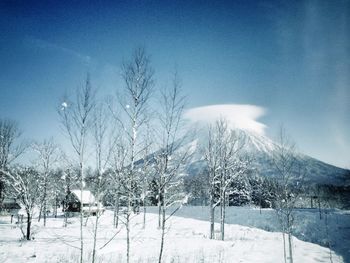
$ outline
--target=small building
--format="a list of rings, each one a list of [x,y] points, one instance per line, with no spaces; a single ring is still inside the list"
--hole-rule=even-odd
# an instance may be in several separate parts
[[[98,213],[103,213],[104,209],[101,203],[99,203],[91,192],[87,190],[83,190],[82,195],[81,197],[81,190],[72,190],[69,194],[68,193],[64,202],[63,211],[65,212],[80,213],[81,202],[82,203],[84,215],[91,215],[95,216]]]
[[[17,215],[21,208],[20,204],[16,200],[15,198],[5,198],[2,203],[0,207],[0,214],[5,215],[13,215],[13,216]]]

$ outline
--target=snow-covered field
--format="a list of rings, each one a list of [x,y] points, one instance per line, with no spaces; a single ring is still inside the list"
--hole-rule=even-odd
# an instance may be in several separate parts
[[[197,207],[184,207],[179,213],[168,221],[169,228],[166,235],[165,252],[164,262],[283,262],[282,235],[278,232],[269,232],[249,226],[233,224],[226,224],[226,241],[212,240],[207,239],[209,224],[202,220],[206,212],[205,208]],[[46,227],[35,221],[33,228],[34,241],[20,241],[21,235],[19,228],[10,223],[10,217],[0,217],[0,262],[77,262],[79,258],[79,250],[74,247],[79,247],[79,218],[70,218],[68,227],[63,227],[63,218],[49,218]],[[134,216],[132,231],[131,262],[156,262],[158,257],[160,242],[160,232],[157,228],[157,214],[148,212],[146,228],[142,228],[143,213]],[[125,262],[126,234],[123,228],[114,229],[112,225],[113,217],[112,212],[106,211],[100,220],[98,235],[98,262]],[[328,248],[294,238],[295,262],[330,262],[330,255],[333,262],[347,262],[340,256]],[[93,238],[92,229],[95,217],[90,217],[84,230],[84,239],[86,246],[86,262],[90,262]],[[259,211],[257,210],[244,220],[249,225],[254,221],[266,221],[267,213],[259,219]],[[228,217],[228,223],[232,222],[235,213],[242,214],[238,208],[229,210]],[[149,212],[154,212],[154,208],[150,208]],[[272,228],[275,223],[271,218]],[[115,236],[107,245],[105,244],[114,236]]]
[[[350,262],[350,211],[334,209],[321,209],[321,217],[318,209],[296,209],[295,214],[293,233],[298,239],[320,245],[331,249],[343,257],[345,262]],[[226,218],[226,223],[231,224],[236,224],[249,227],[253,227],[272,232],[280,232],[280,225],[276,216],[276,212],[272,209],[257,209],[249,207],[227,207]],[[208,207],[192,206],[190,207],[184,207],[176,213],[177,216],[202,220],[208,220]],[[219,222],[219,209],[216,210],[216,222]],[[157,214],[157,209],[153,207],[147,210]]]

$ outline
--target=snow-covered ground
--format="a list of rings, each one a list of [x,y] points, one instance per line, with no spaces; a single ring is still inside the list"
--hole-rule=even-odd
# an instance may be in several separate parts
[[[321,217],[318,209],[297,209],[295,215],[293,233],[298,239],[317,244],[335,251],[337,254],[342,256],[345,262],[350,262],[350,211],[331,209],[321,209]],[[229,224],[236,224],[249,227],[253,227],[272,232],[280,232],[280,225],[276,216],[275,210],[271,209],[257,209],[249,207],[228,207],[226,214],[226,222]],[[184,207],[175,214],[182,217],[197,219],[207,221],[209,212],[208,207],[194,206],[189,207]],[[219,209],[216,210],[216,222],[219,222]],[[157,214],[157,208],[151,208],[147,210]]]
[[[226,224],[226,241],[208,240],[208,222],[194,218],[205,216],[205,208],[195,207],[184,207],[177,216],[172,217],[169,221],[169,228],[166,235],[165,252],[164,262],[283,262],[282,235],[278,232],[269,232],[249,226],[233,224]],[[49,218],[46,227],[35,221],[33,228],[34,241],[20,241],[21,233],[19,229],[10,223],[10,217],[0,217],[0,262],[77,262],[79,258],[79,250],[74,247],[79,247],[79,218],[70,218],[68,227],[63,227],[63,218]],[[156,262],[158,257],[160,242],[160,232],[157,228],[157,214],[148,212],[146,228],[142,229],[142,213],[133,217],[131,257],[133,262]],[[124,228],[116,229],[112,227],[113,217],[112,212],[107,210],[100,220],[98,235],[98,262],[125,262],[126,234]],[[330,254],[334,262],[346,262],[341,256],[325,247],[294,238],[295,262],[330,262]],[[84,230],[84,239],[86,246],[86,262],[89,262],[93,242],[92,228],[95,217],[90,217]],[[232,221],[231,216],[235,210],[229,212],[228,222]],[[260,214],[257,209],[255,217]],[[115,236],[109,243],[105,245],[113,236]],[[154,207],[148,210],[153,213]],[[259,221],[259,217],[251,221]],[[247,218],[246,223],[251,219]],[[271,225],[275,224],[272,220]]]

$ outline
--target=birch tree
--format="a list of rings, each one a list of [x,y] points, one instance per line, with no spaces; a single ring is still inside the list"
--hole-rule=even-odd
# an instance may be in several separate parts
[[[215,132],[214,127],[210,126],[208,133],[208,140],[207,145],[205,149],[205,159],[207,164],[207,168],[209,185],[209,204],[210,224],[210,228],[209,235],[210,239],[214,239],[215,223],[214,224],[215,216],[215,208],[221,203],[218,199],[218,192],[220,180],[219,174],[220,164],[219,159],[220,139],[219,134]]]
[[[225,240],[225,230],[226,212],[226,208],[228,205],[230,196],[234,190],[234,185],[237,183],[243,183],[248,179],[246,179],[248,171],[251,165],[251,158],[243,150],[245,143],[245,138],[244,134],[239,131],[231,130],[227,138],[226,139],[224,135],[224,145],[222,149],[221,162],[221,170],[220,191],[221,189],[220,198],[220,213],[221,217],[220,221],[221,231],[221,240]]]
[[[80,199],[83,200],[84,180],[84,172],[86,156],[87,136],[92,124],[92,116],[95,105],[94,97],[95,93],[91,85],[89,76],[87,76],[85,83],[82,87],[76,90],[76,95],[75,102],[63,101],[59,112],[64,129],[69,139],[71,145],[78,159],[79,166],[80,188],[81,194]],[[80,262],[83,262],[84,249],[83,230],[83,204],[81,201],[80,212]]]
[[[12,190],[13,194],[25,208],[27,219],[26,233],[22,235],[28,240],[31,240],[31,227],[34,209],[36,205],[38,205],[40,201],[41,183],[41,179],[39,174],[36,170],[31,167],[17,167],[10,170],[3,171],[7,181],[8,187]]]
[[[145,135],[144,136],[144,146],[145,144],[143,151],[142,163],[143,164],[139,165],[139,170],[141,174],[141,181],[142,187],[141,202],[143,209],[143,228],[147,227],[146,226],[146,212],[147,203],[149,192],[149,182],[152,177],[154,173],[153,160],[151,156],[152,150],[152,142],[154,138],[152,138],[152,134],[154,134],[151,129],[149,123],[147,123],[147,130]]]
[[[113,225],[118,229],[119,222],[119,218],[120,202],[121,198],[125,196],[124,192],[122,188],[122,183],[124,176],[125,178],[127,152],[123,143],[121,139],[119,139],[117,144],[113,149],[111,158],[110,162],[111,172],[109,173],[110,189],[109,189],[111,193],[113,201],[113,212],[114,210]]]
[[[7,119],[0,119],[0,208],[1,210],[2,203],[5,197],[5,182],[4,171],[7,171],[9,167],[24,151],[25,147],[23,143],[18,143],[19,137],[21,136],[21,132],[19,131],[18,124],[14,121]]]
[[[276,181],[277,186],[276,193],[276,212],[282,228],[284,255],[284,262],[287,262],[287,258],[290,263],[293,263],[293,243],[292,245],[293,238],[292,234],[294,222],[294,214],[295,204],[301,192],[307,164],[300,158],[296,151],[295,144],[291,142],[283,128],[281,128],[278,142],[275,146],[272,157],[273,163],[276,173]],[[287,245],[288,247],[288,251],[289,257],[287,257]],[[286,239],[286,234],[287,236],[287,242]]]
[[[226,208],[228,202],[229,190],[233,182],[247,171],[250,163],[249,159],[243,153],[243,147],[245,143],[244,135],[242,133],[230,129],[226,120],[220,119],[214,125],[209,127],[208,138],[208,142],[205,151],[205,158],[207,166],[209,185],[209,199],[210,229],[210,239],[214,239],[214,226],[215,208],[220,205],[220,227],[221,239],[224,240],[225,229],[224,228],[225,224]]]
[[[130,238],[131,224],[130,224],[132,213],[140,198],[136,188],[139,182],[139,175],[135,166],[135,163],[140,156],[142,149],[142,142],[140,139],[140,134],[149,116],[147,115],[150,97],[154,84],[153,77],[154,73],[150,63],[150,60],[143,48],[137,48],[134,52],[130,60],[122,64],[122,77],[124,81],[123,99],[119,99],[119,103],[125,116],[125,120],[115,114],[114,115],[125,135],[128,146],[128,151],[126,176],[122,182],[124,190],[126,194],[126,202],[125,223],[127,235],[126,241],[127,243],[127,262],[130,263]]]
[[[161,94],[161,111],[159,115],[160,125],[160,139],[161,137],[160,148],[156,157],[156,170],[157,178],[159,218],[158,225],[161,230],[161,240],[160,251],[158,261],[160,263],[162,260],[165,239],[166,221],[180,208],[183,203],[187,201],[185,196],[179,190],[184,181],[178,176],[181,176],[181,169],[190,153],[188,149],[183,145],[186,138],[182,130],[182,117],[185,104],[185,98],[181,93],[181,86],[180,81],[176,73],[175,73],[171,89],[165,89]],[[174,210],[166,217],[166,211],[171,206]]]
[[[108,164],[113,150],[116,143],[115,137],[110,134],[110,117],[106,109],[102,103],[95,109],[93,121],[93,130],[95,151],[96,165],[96,170],[97,180],[95,188],[95,194],[97,202],[98,202],[102,199],[103,189],[103,184],[107,181],[103,176]],[[92,263],[94,263],[96,259],[96,246],[99,220],[102,213],[99,203],[97,203],[97,209],[95,219],[93,234],[93,244]]]
[[[53,139],[45,140],[41,143],[34,143],[32,146],[33,150],[38,154],[38,164],[42,182],[42,189],[40,201],[40,205],[39,222],[42,214],[44,221],[44,226],[46,226],[47,208],[48,198],[49,200],[48,192],[50,187],[52,187],[50,184],[50,176],[53,172],[54,166],[57,162],[59,158],[58,150],[58,146],[54,143]]]

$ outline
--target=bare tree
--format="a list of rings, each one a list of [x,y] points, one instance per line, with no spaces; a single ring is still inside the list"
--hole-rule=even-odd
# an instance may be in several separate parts
[[[141,185],[142,183],[141,189],[142,187],[141,201],[143,209],[143,228],[147,227],[146,226],[146,212],[147,202],[149,191],[149,181],[152,176],[154,173],[153,164],[153,160],[151,156],[152,144],[153,139],[152,136],[155,133],[151,131],[151,129],[149,123],[147,123],[147,129],[144,140],[144,144],[145,144],[143,153],[142,162],[142,163],[139,168],[139,172],[141,173]]]
[[[119,221],[120,199],[125,196],[122,185],[123,178],[125,177],[127,152],[124,144],[123,143],[123,139],[119,138],[118,142],[113,149],[110,161],[110,166],[112,171],[109,173],[110,189],[113,199],[113,206],[114,216],[113,225],[118,229]]]
[[[3,172],[6,177],[8,185],[11,189],[14,195],[21,203],[24,207],[27,215],[27,221],[26,234],[23,233],[23,235],[27,240],[31,240],[31,227],[34,207],[39,204],[40,198],[41,185],[40,180],[40,176],[38,172],[31,167],[27,167],[23,168],[18,167],[13,169],[4,171]]]
[[[228,204],[228,198],[232,189],[233,182],[240,180],[244,180],[243,175],[246,175],[251,161],[249,156],[243,154],[242,150],[245,142],[243,134],[237,131],[231,130],[226,138],[225,134],[222,139],[223,139],[223,144],[220,153],[220,168],[221,166],[220,173],[220,212],[221,240],[225,240],[225,228],[226,212],[226,208]]]
[[[276,183],[277,187],[276,192],[276,212],[282,228],[284,255],[284,262],[287,262],[286,242],[285,235],[287,235],[288,241],[289,263],[293,262],[292,230],[294,222],[294,214],[295,204],[301,192],[304,178],[306,171],[306,164],[296,152],[295,144],[290,141],[283,128],[281,128],[278,141],[273,152],[273,162],[276,173]]]
[[[215,123],[214,127],[209,127],[208,140],[208,144],[205,150],[205,159],[207,163],[209,185],[210,219],[210,238],[214,239],[214,222],[215,208],[220,204],[220,225],[221,239],[224,240],[225,228],[225,213],[229,194],[229,190],[233,182],[247,171],[250,161],[242,152],[245,141],[243,134],[238,131],[236,131],[229,129],[227,121],[222,118]]]
[[[219,181],[220,175],[219,171],[220,167],[219,156],[220,143],[220,138],[218,133],[216,133],[213,127],[209,127],[208,138],[208,142],[207,146],[205,150],[205,158],[207,165],[208,176],[209,186],[209,203],[210,225],[210,230],[209,234],[211,240],[215,238],[214,233],[215,229],[214,226],[215,212],[215,208],[221,203],[218,197]]]
[[[136,189],[139,183],[138,179],[140,177],[135,166],[135,163],[140,156],[142,149],[142,143],[140,140],[140,133],[148,118],[147,111],[151,93],[154,85],[153,75],[154,75],[149,58],[143,48],[137,48],[134,52],[130,61],[125,62],[122,66],[122,77],[124,81],[124,100],[120,99],[119,102],[125,116],[124,121],[119,115],[113,114],[124,132],[128,146],[128,156],[126,175],[121,183],[123,184],[124,191],[126,194],[126,202],[125,223],[127,234],[126,243],[127,241],[127,262],[130,263],[130,244],[131,216],[135,207],[139,201],[139,197]]]
[[[186,197],[178,190],[183,181],[179,178],[181,169],[189,155],[189,150],[183,145],[186,137],[182,132],[182,118],[185,102],[185,98],[181,93],[181,85],[177,74],[175,73],[171,89],[165,89],[161,94],[161,104],[162,108],[159,115],[160,123],[160,129],[161,133],[159,137],[160,139],[161,137],[160,148],[156,157],[156,168],[158,192],[159,221],[158,223],[161,230],[161,242],[158,262],[162,262],[163,251],[165,239],[166,222],[181,206],[186,200]],[[170,215],[166,216],[166,210],[170,207],[174,208],[177,203],[178,205]]]
[[[86,77],[85,85],[77,89],[76,94],[76,99],[75,103],[67,101],[63,101],[61,105],[61,109],[59,112],[62,123],[67,134],[73,149],[77,156],[79,165],[80,189],[81,194],[80,199],[83,200],[84,180],[85,155],[86,151],[87,139],[88,132],[91,128],[93,111],[95,104],[94,98],[95,94],[90,82],[89,76]],[[84,243],[83,236],[83,202],[80,203],[80,237],[81,241],[80,248],[80,262],[83,262]]]
[[[18,140],[21,134],[18,127],[17,123],[14,121],[6,119],[0,119],[0,208],[1,208],[3,200],[5,196],[5,188],[4,173],[1,171],[6,171],[10,165],[14,161],[24,152],[25,148],[23,143],[18,144]]]
[[[106,109],[102,103],[96,107],[94,114],[93,125],[94,142],[95,148],[96,164],[96,168],[97,180],[95,190],[95,195],[98,202],[101,200],[103,192],[103,185],[106,181],[103,177],[105,171],[109,162],[111,156],[116,144],[116,138],[113,136],[109,136],[110,130],[110,122],[109,115]],[[99,219],[102,213],[100,209],[100,204],[98,203],[97,208],[95,219],[94,230],[93,232],[94,236],[93,246],[92,261],[94,263],[96,259],[96,246],[98,227]]]
[[[41,143],[35,143],[31,146],[38,155],[38,163],[40,171],[41,179],[43,184],[42,189],[40,203],[40,208],[39,221],[43,213],[44,221],[44,226],[46,226],[47,206],[48,196],[48,192],[50,185],[50,175],[52,175],[53,169],[59,158],[58,146],[54,143],[53,138],[49,140],[45,140]]]

